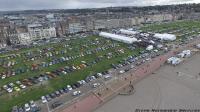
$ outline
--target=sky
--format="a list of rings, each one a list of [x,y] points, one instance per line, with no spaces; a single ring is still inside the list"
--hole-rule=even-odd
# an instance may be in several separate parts
[[[200,0],[0,0],[0,11],[4,11],[23,10],[31,10],[50,9],[70,9],[93,8],[108,7],[121,6],[143,6],[162,5],[176,4],[191,3],[200,3]]]

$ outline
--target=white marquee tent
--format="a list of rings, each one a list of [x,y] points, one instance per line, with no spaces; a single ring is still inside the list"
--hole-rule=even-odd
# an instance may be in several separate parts
[[[139,32],[135,31],[128,30],[122,29],[120,29],[120,31],[122,34],[133,35],[137,34]]]
[[[100,36],[107,38],[108,38],[118,41],[123,42],[129,44],[131,44],[138,41],[137,40],[136,38],[132,38],[124,36],[113,34],[105,32],[100,32],[99,35]]]
[[[159,38],[159,39],[168,41],[172,41],[176,40],[176,36],[172,34],[165,34],[167,33],[163,34],[156,33],[154,36],[155,38]]]

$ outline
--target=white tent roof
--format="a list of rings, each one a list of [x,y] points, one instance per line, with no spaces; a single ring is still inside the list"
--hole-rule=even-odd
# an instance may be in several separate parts
[[[105,32],[100,32],[99,35],[100,36],[107,38],[110,38],[114,40],[119,41],[130,44],[132,44],[132,43],[137,41],[137,39],[136,38],[132,38],[124,36],[113,34]]]
[[[163,34],[156,33],[154,36],[156,38],[158,38],[162,40],[166,40],[171,41],[176,40],[176,36],[172,34],[165,34],[167,33]]]
[[[120,29],[120,32],[123,34],[134,35],[138,33],[137,31],[126,30],[124,29]]]

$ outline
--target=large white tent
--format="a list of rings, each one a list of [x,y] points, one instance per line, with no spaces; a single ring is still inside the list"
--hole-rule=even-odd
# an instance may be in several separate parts
[[[100,36],[107,38],[108,38],[118,41],[123,42],[129,44],[131,44],[137,41],[137,39],[136,38],[132,38],[124,36],[113,34],[105,32],[100,32],[99,35]]]
[[[156,38],[160,38],[159,39],[168,41],[172,41],[176,40],[176,36],[172,34],[166,34],[168,33],[161,34],[157,33],[153,36]]]
[[[120,29],[120,31],[122,34],[133,35],[137,34],[139,32],[135,31],[128,30],[122,29]]]

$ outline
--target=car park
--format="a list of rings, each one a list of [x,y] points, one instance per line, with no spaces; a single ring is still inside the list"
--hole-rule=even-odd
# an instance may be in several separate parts
[[[15,83],[14,84],[21,89],[23,89],[23,92],[28,92],[29,89],[25,89],[25,88],[29,88],[29,86],[33,86],[34,89],[35,86],[42,86],[45,84],[52,83],[54,82],[48,81],[48,83],[44,82],[45,81],[51,79],[56,78],[56,80],[60,81],[60,76],[69,78],[72,76],[74,71],[80,71],[86,69],[84,68],[89,69],[95,66],[103,61],[109,56],[110,60],[118,56],[123,57],[127,56],[125,55],[120,55],[123,54],[122,52],[126,53],[126,49],[121,48],[120,44],[116,43],[113,41],[105,41],[100,42],[102,40],[98,38],[97,38],[99,42],[89,40],[87,44],[83,44],[84,47],[85,45],[86,50],[83,48],[82,54],[78,54],[79,52],[78,48],[73,48],[70,42],[69,43],[68,47],[64,49],[59,46],[59,50],[56,50],[56,47],[49,47],[38,49],[38,51],[30,51],[30,53],[26,52],[23,60],[25,62],[28,60],[29,63],[33,63],[37,65],[35,70],[29,70],[30,66],[18,69],[19,73],[16,72],[16,75],[21,75],[23,72],[30,73],[37,71],[40,73],[32,75],[29,77],[25,77],[28,79],[17,79],[21,81],[20,82],[19,84]],[[71,85],[66,86],[66,84],[61,84],[56,87],[60,87],[63,89],[57,88],[53,88],[58,91],[51,92],[49,95],[42,96],[46,99],[46,103],[48,101],[53,101],[58,99],[55,97],[58,97],[63,94],[78,88],[82,86],[88,82],[93,83],[95,84],[93,85],[87,84],[88,85],[97,87],[99,84],[94,83],[96,79],[101,78],[107,80],[111,79],[112,75],[107,71],[106,71],[99,69],[99,73],[95,73],[98,71],[92,70],[91,69],[91,73],[87,74],[86,75],[83,71],[84,76],[88,76],[85,80],[81,80],[80,78],[78,82],[77,79],[73,79],[72,82],[76,82]],[[130,64],[130,63],[135,62],[135,61],[134,57],[136,57],[137,55],[133,56],[122,59],[124,60],[119,62],[121,63],[113,62],[111,61],[116,68],[117,69]],[[95,52],[95,58],[91,60],[88,59],[85,61],[80,62],[79,57],[83,57],[84,56],[87,58],[87,53],[92,56]],[[71,46],[71,51],[75,51],[77,53],[76,55],[70,54],[68,48],[70,48]],[[72,62],[77,59],[77,57],[79,61],[78,64]],[[67,64],[64,66],[60,66],[60,63],[65,64]],[[105,51],[106,56],[103,53],[101,54],[101,51]],[[90,49],[91,44],[92,44],[94,48]],[[115,49],[110,49],[116,47],[114,46],[119,46]],[[58,63],[58,67],[54,68],[54,64],[56,67]],[[47,70],[43,70],[44,68],[45,66]],[[97,52],[100,55],[96,56]],[[67,65],[69,61],[70,63],[71,64]],[[101,43],[105,43],[107,45],[105,45]],[[37,60],[42,60],[42,62],[41,62]],[[73,93],[74,92],[70,92],[70,94]],[[108,53],[106,50],[108,50],[109,49]],[[12,88],[14,89],[15,85]],[[109,42],[111,43],[113,44],[109,44]],[[48,57],[47,59],[47,55],[48,53]],[[61,56],[62,54],[62,57],[58,57]],[[30,60],[33,59],[34,61]],[[65,46],[65,44],[62,45]],[[137,49],[137,47],[134,48]],[[66,50],[66,52],[63,51]],[[36,53],[39,52],[39,54]],[[65,82],[68,83],[68,81]],[[41,70],[42,72],[39,71]]]

